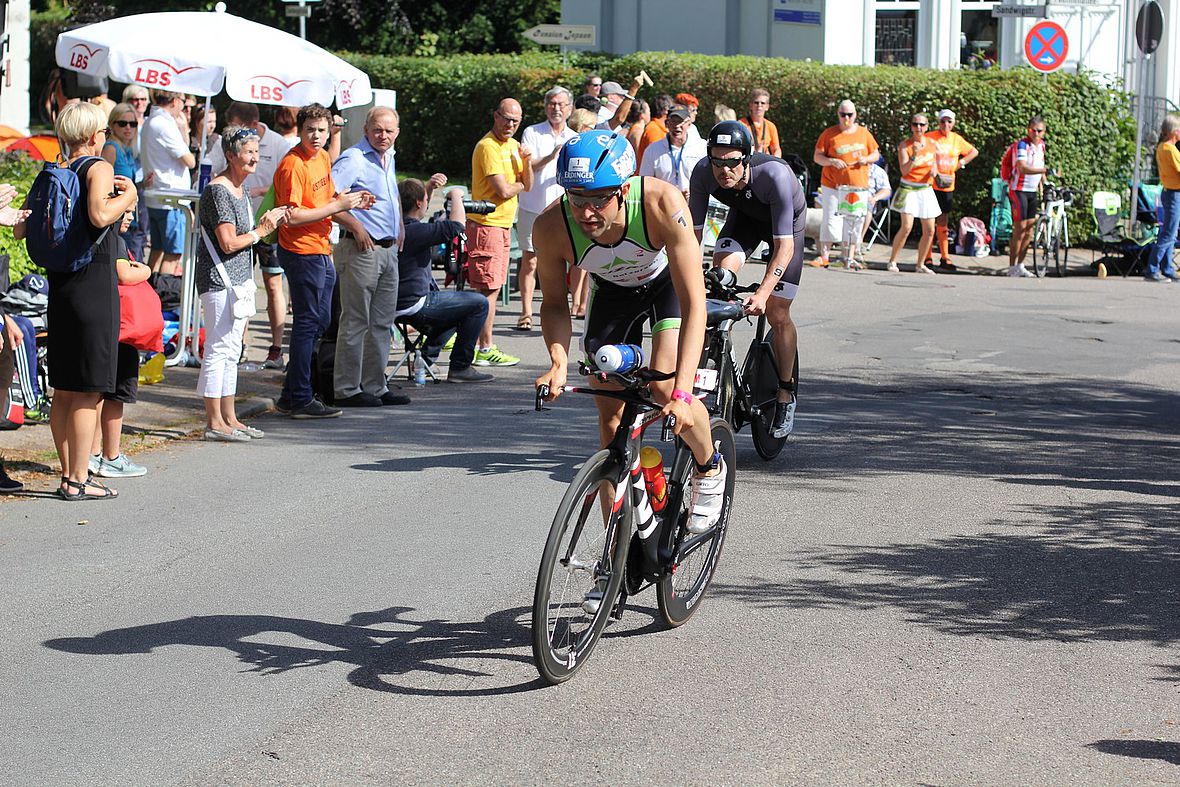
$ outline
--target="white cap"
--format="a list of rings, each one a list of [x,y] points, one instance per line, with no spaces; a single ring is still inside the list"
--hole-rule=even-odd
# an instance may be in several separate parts
[[[955,117],[955,113],[949,109],[942,109],[938,115],[938,119],[940,120],[948,118],[954,121]]]

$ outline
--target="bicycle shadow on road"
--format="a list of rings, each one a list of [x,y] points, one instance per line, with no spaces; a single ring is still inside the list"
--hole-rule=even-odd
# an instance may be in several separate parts
[[[303,668],[339,664],[354,666],[346,680],[359,688],[400,694],[430,696],[490,696],[523,692],[546,687],[539,677],[520,678],[533,672],[529,630],[526,624],[532,609],[523,606],[492,613],[480,621],[458,622],[439,619],[417,620],[409,616],[417,610],[407,607],[391,607],[383,610],[355,613],[343,624],[267,615],[224,615],[200,616],[107,631],[91,637],[73,637],[48,640],[43,645],[54,650],[85,655],[146,654],[165,647],[179,645],[226,649],[250,667],[247,671],[270,677]]]
[[[1102,753],[1136,758],[1160,760],[1175,765],[1180,765],[1180,743],[1151,740],[1121,739],[1109,739],[1094,742],[1086,746]]]
[[[419,455],[398,457],[351,465],[351,469],[377,472],[412,473],[427,469],[465,469],[472,476],[493,476],[507,473],[524,472],[544,472],[551,480],[568,483],[574,479],[577,470],[593,451],[591,446],[581,453],[549,449],[533,450],[528,453],[465,451],[459,451],[428,456]]]

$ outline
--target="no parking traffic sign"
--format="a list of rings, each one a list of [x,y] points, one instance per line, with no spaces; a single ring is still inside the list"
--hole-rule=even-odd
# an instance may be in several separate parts
[[[1026,58],[1033,68],[1046,73],[1054,71],[1064,64],[1068,51],[1068,37],[1061,25],[1051,21],[1042,21],[1032,27],[1026,36],[1024,47]]]

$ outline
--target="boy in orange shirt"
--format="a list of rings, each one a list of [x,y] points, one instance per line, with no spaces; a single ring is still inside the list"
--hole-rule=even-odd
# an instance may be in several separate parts
[[[374,196],[365,191],[336,193],[331,176],[331,161],[325,147],[329,138],[333,114],[319,103],[301,107],[297,116],[297,125],[300,141],[280,162],[274,175],[275,205],[290,207],[288,222],[279,229],[277,259],[288,279],[294,313],[286,378],[276,409],[299,419],[338,417],[342,411],[328,406],[314,396],[311,385],[311,356],[317,340],[329,326],[331,319],[331,302],[336,276],[331,256],[330,234],[333,215],[355,209],[367,209],[373,205]]]

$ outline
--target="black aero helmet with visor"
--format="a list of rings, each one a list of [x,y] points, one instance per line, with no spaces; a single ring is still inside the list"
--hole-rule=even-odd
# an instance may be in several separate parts
[[[714,147],[723,147],[730,148],[740,151],[744,160],[751,155],[753,148],[753,139],[747,127],[739,121],[732,120],[718,122],[710,131],[707,142],[707,155],[712,156]]]

